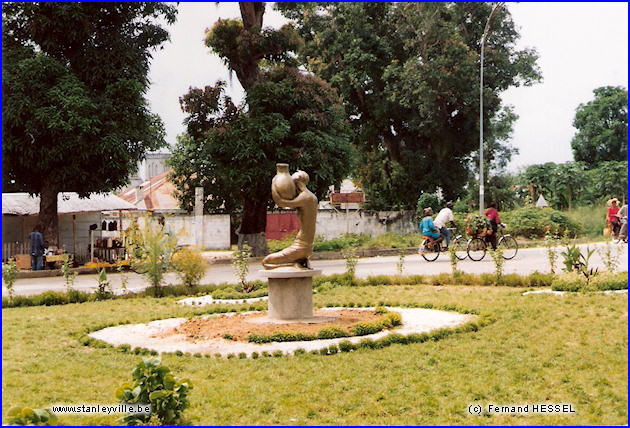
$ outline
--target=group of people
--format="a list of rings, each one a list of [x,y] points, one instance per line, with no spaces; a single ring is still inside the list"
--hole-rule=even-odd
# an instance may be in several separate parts
[[[626,203],[620,208],[618,198],[614,198],[608,201],[608,205],[610,205],[607,212],[607,225],[611,230],[613,237],[618,238],[627,242],[627,219],[628,217],[627,212],[628,208]]]
[[[423,213],[424,217],[420,224],[421,235],[429,237],[439,243],[446,239],[446,250],[450,243],[450,232],[446,225],[448,221],[453,228],[455,224],[453,213],[453,204],[450,200],[434,219],[432,217],[434,213],[432,207],[424,208]],[[490,221],[491,229],[486,236],[486,241],[489,242],[494,251],[497,247],[497,235],[498,226],[502,224],[498,212],[498,206],[496,202],[491,202],[488,209],[485,212],[485,217]]]

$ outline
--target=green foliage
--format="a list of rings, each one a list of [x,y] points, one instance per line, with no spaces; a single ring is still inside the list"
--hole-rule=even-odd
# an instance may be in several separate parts
[[[33,409],[26,407],[14,407],[9,409],[7,414],[8,418],[8,425],[28,426],[26,425],[35,426],[45,426],[56,425],[59,423],[58,419],[54,413],[48,409]]]
[[[459,259],[457,258],[456,251],[457,250],[455,245],[454,244],[452,240],[451,243],[448,248],[449,252],[449,259],[453,276],[455,276],[457,272],[457,266]]]
[[[561,253],[564,259],[564,270],[567,272],[577,272],[585,277],[587,286],[590,280],[593,276],[597,275],[598,271],[597,269],[589,268],[589,260],[595,252],[595,249],[586,248],[586,253],[583,253],[574,243],[571,247],[567,246],[566,251]]]
[[[495,268],[496,283],[499,284],[503,276],[503,269],[505,261],[503,257],[503,250],[502,246],[497,246],[497,250],[490,250],[490,254],[492,258]]]
[[[213,299],[232,299],[236,300],[254,298],[268,296],[268,288],[259,288],[249,292],[239,292],[231,288],[222,288],[213,292],[212,295]],[[252,283],[254,286],[258,283]]]
[[[180,250],[179,250],[173,255],[172,262],[173,269],[177,272],[180,279],[184,285],[191,287],[198,285],[204,276],[208,266],[201,255],[199,250],[191,248],[185,248]]]
[[[396,266],[398,275],[403,275],[405,256],[406,258],[406,249],[404,248],[399,248],[398,255],[398,260]]]
[[[121,283],[121,289],[123,293],[123,294],[127,294],[129,290],[128,290],[127,286],[129,281],[128,276],[126,275],[124,266],[122,264],[118,264],[117,269],[118,274],[119,272]]]
[[[358,261],[358,256],[357,256],[355,247],[349,247],[343,252],[343,256],[345,261],[346,275],[350,277],[354,277],[355,275],[356,266]]]
[[[72,255],[67,255],[63,262],[61,266],[61,270],[65,283],[66,290],[68,291],[73,288],[74,281],[77,275],[77,272],[72,272],[71,268],[73,265]]]
[[[112,296],[111,288],[110,283],[107,279],[105,268],[103,268],[98,272],[97,279],[97,288],[96,292],[97,300],[104,300]]]
[[[13,299],[15,292],[13,288],[18,276],[19,270],[17,267],[15,260],[11,259],[7,262],[2,264],[2,279],[8,291],[9,295],[9,299]]]
[[[309,70],[331,83],[343,97],[347,116],[354,131],[354,141],[360,152],[356,174],[366,192],[370,207],[378,209],[414,209],[420,192],[432,193],[440,186],[446,197],[453,199],[462,192],[462,184],[468,178],[469,157],[478,147],[479,92],[478,87],[479,41],[484,29],[482,23],[488,19],[492,5],[485,3],[277,3],[275,7],[294,22],[305,43],[299,54],[300,62]],[[507,140],[515,116],[502,109],[499,93],[510,86],[529,85],[540,78],[536,64],[537,54],[531,49],[515,50],[518,33],[507,9],[503,8],[495,15],[485,59],[487,70],[501,69],[501,73],[488,72],[484,84],[484,129],[488,144]]]
[[[122,403],[139,404],[150,404],[154,414],[162,425],[167,425],[179,423],[183,412],[189,405],[188,394],[192,387],[192,383],[187,379],[180,379],[172,375],[169,368],[162,365],[160,358],[146,358],[136,366],[132,372],[133,384],[125,383],[117,389],[115,395]],[[136,425],[149,422],[152,416],[151,414],[132,414],[124,417],[123,421],[128,425]]]
[[[253,286],[247,284],[246,278],[249,270],[249,261],[251,256],[251,252],[249,246],[244,246],[242,250],[237,250],[233,252],[234,259],[232,265],[237,276],[244,291],[248,292],[253,290]]]
[[[555,274],[556,266],[559,254],[559,252],[554,248],[559,245],[560,241],[558,236],[550,233],[549,234],[549,230],[545,236],[545,244],[547,257],[550,265],[550,270],[551,274]]]
[[[342,329],[333,326],[320,329],[317,334],[313,334],[287,331],[280,331],[269,334],[261,334],[253,333],[248,336],[248,342],[260,344],[262,343],[279,342],[306,341],[310,341],[320,339],[330,339],[354,336],[361,336],[376,333],[383,330],[401,325],[402,321],[400,314],[393,312],[385,311],[383,316],[377,320],[372,322],[359,322],[350,327],[350,333]],[[378,311],[374,313],[383,313]]]
[[[526,207],[507,212],[501,213],[501,220],[508,225],[508,231],[513,236],[523,236],[529,238],[542,238],[548,233],[556,235],[561,235],[566,231],[570,236],[574,237],[578,235],[581,230],[580,224],[573,220],[564,213],[550,208]]]
[[[147,217],[144,227],[141,232],[140,240],[134,250],[129,252],[132,268],[145,276],[156,294],[161,293],[161,290],[164,273],[171,269],[171,259],[176,247],[177,242],[176,237],[172,234],[167,233],[161,225],[155,224]]]
[[[423,191],[418,199],[416,205],[416,211],[419,217],[423,219],[424,215],[423,210],[430,207],[435,211],[436,213],[443,204],[438,197],[437,193],[424,193]]]
[[[552,290],[559,291],[567,291],[571,292],[582,291],[595,291],[618,290],[628,289],[628,276],[627,272],[614,273],[606,272],[597,275],[589,281],[582,275],[575,271],[556,276],[551,284]]]
[[[329,184],[340,182],[350,172],[352,152],[350,144],[350,133],[339,98],[334,90],[320,79],[288,68],[274,68],[261,75],[261,79],[247,89],[246,105],[236,107],[228,97],[223,95],[225,86],[223,82],[202,89],[193,89],[180,99],[183,109],[188,116],[186,120],[188,133],[179,139],[170,162],[174,170],[172,179],[177,189],[177,196],[183,207],[192,210],[194,203],[194,187],[204,187],[204,194],[214,195],[204,201],[204,211],[211,212],[220,210],[239,215],[243,208],[240,234],[263,233],[267,209],[271,207],[271,192],[269,184],[275,170],[275,162],[280,159],[296,168],[306,171],[310,176],[309,189],[321,200],[327,193]]]
[[[617,271],[622,253],[623,252],[623,248],[619,246],[613,246],[607,241],[604,245],[604,247],[598,249],[598,252],[608,271],[609,272],[613,273]]]
[[[521,199],[528,204],[534,204],[541,194],[551,206],[560,209],[572,209],[577,206],[599,204],[613,197],[624,198],[627,193],[627,161],[606,161],[595,164],[590,164],[583,162],[567,162],[562,164],[548,163],[530,166],[516,178],[516,186],[519,190]]]
[[[467,218],[467,223],[466,227],[467,233],[473,236],[476,236],[481,234],[487,230],[491,228],[489,220],[485,216],[478,214],[470,214]]]
[[[573,123],[573,125],[578,131],[571,142],[574,158],[578,161],[582,161],[592,166],[604,161],[627,161],[628,117],[628,101],[627,88],[606,86],[594,89],[594,100],[578,106]]]

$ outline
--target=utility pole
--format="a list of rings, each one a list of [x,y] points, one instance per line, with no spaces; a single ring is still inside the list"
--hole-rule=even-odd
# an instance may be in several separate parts
[[[490,30],[491,21],[497,10],[504,6],[505,2],[498,2],[492,10],[488,18],[481,40],[480,65],[480,111],[479,130],[480,134],[479,141],[479,205],[480,215],[484,215],[484,169],[483,162],[484,158],[483,149],[483,77],[484,53],[485,43]]]

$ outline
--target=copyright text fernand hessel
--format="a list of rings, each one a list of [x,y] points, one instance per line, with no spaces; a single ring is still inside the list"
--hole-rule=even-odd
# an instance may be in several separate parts
[[[502,405],[490,403],[483,405],[479,403],[473,403],[468,406],[468,412],[473,415],[481,415],[482,413],[491,414],[574,414],[576,411],[572,404],[562,403],[535,403]]]

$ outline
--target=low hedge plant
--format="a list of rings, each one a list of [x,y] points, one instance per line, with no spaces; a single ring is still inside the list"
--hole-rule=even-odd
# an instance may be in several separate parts
[[[602,272],[592,277],[588,285],[585,277],[576,272],[572,272],[556,276],[552,283],[551,288],[555,291],[581,292],[596,291],[617,290],[628,289],[628,273],[624,272],[614,273]]]
[[[354,336],[363,336],[376,333],[386,329],[401,325],[403,320],[400,314],[379,308],[377,313],[384,314],[378,320],[371,322],[359,322],[350,327],[350,333],[337,327],[327,327],[322,329],[316,334],[285,331],[275,332],[266,335],[253,333],[248,336],[248,342],[260,344],[263,343],[278,342],[309,341],[319,339],[330,339]]]

